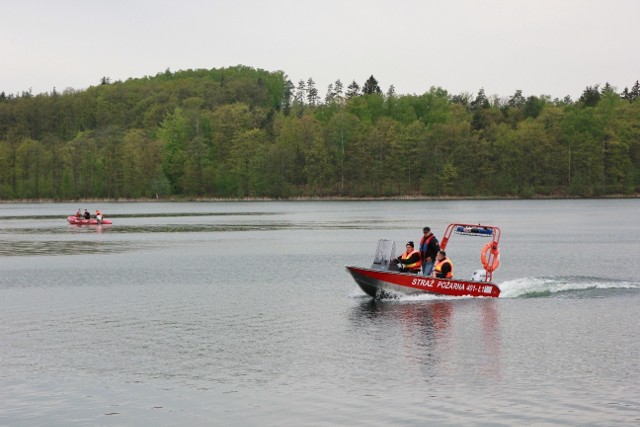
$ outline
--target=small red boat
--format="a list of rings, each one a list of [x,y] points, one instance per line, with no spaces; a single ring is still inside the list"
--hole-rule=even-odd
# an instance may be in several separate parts
[[[88,219],[88,220],[83,218],[79,218],[74,215],[67,217],[67,219],[68,223],[74,225],[107,225],[112,224],[112,221],[108,219],[103,219],[99,221],[95,218]]]
[[[365,268],[353,266],[346,267],[356,282],[367,295],[377,299],[392,297],[402,294],[407,295],[425,293],[453,296],[498,297],[501,289],[492,280],[492,273],[500,266],[499,251],[500,229],[494,226],[462,224],[449,224],[440,243],[441,249],[445,249],[452,234],[492,238],[482,248],[480,255],[483,270],[474,270],[471,280],[438,278],[396,271],[398,267],[390,262],[394,257],[395,245],[393,241],[382,239],[378,242],[375,258],[371,268]]]

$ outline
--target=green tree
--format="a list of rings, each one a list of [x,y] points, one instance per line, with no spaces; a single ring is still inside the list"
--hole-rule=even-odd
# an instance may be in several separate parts
[[[47,188],[51,181],[49,175],[51,171],[50,163],[51,155],[41,143],[30,139],[26,139],[17,147],[16,154],[16,164],[17,196],[21,198],[40,198],[45,194],[50,193],[50,188]]]
[[[68,195],[72,198],[82,198],[95,197],[94,192],[95,185],[98,178],[98,151],[93,132],[79,132],[74,139],[65,144],[64,153],[64,160],[65,168],[69,173],[70,185],[65,186],[68,190]]]
[[[342,110],[332,116],[325,128],[325,132],[326,144],[330,152],[335,164],[335,173],[338,175],[336,181],[339,194],[345,194],[346,188],[347,165],[350,164],[348,158],[351,146],[356,137],[358,131],[359,121],[357,117]]]
[[[443,190],[443,194],[450,195],[455,193],[456,183],[458,176],[458,169],[453,161],[449,161],[444,164],[442,173],[439,177],[440,186]]]
[[[15,175],[16,169],[15,165],[16,163],[16,152],[14,145],[5,140],[0,140],[0,198],[5,199],[12,199],[15,197],[16,187],[16,179]]]
[[[399,125],[393,120],[384,116],[378,120],[373,126],[369,137],[373,163],[369,174],[370,180],[370,188],[374,190],[374,194],[392,194],[394,186],[397,192],[397,180],[404,181],[405,185],[402,186],[405,190],[411,187],[413,183],[407,179],[406,174],[398,176],[393,176],[388,173],[388,167],[389,163],[396,164],[403,161],[407,155],[416,155],[412,149],[409,154],[402,152],[401,138]],[[396,154],[395,159],[393,154]]]
[[[332,161],[329,149],[322,138],[320,134],[315,134],[307,151],[305,159],[304,173],[307,184],[307,193],[315,196],[320,195],[328,195],[332,193],[330,189],[334,187],[335,165]]]
[[[275,144],[272,155],[276,162],[273,166],[277,170],[283,181],[294,187],[298,188],[304,184],[304,178],[302,170],[304,163],[304,151],[303,147],[304,131],[301,119],[297,117],[290,116],[285,118],[279,130],[275,136]]]
[[[253,129],[237,135],[234,139],[229,161],[230,170],[235,179],[236,187],[236,195],[239,197],[252,197],[256,195],[256,188],[260,185],[262,168],[263,163],[259,161],[259,153],[264,152],[266,148],[267,140],[267,135],[263,130],[257,129]]]
[[[193,137],[193,131],[190,123],[181,108],[176,108],[172,114],[164,120],[157,134],[164,143],[163,170],[171,185],[174,192],[179,194],[185,190],[186,183],[185,176],[185,168],[187,160],[186,145]]]
[[[397,128],[400,135],[398,139],[393,139],[391,149],[392,160],[390,162],[389,169],[400,194],[416,194],[419,190],[419,178],[424,172],[421,167],[420,155],[421,147],[424,146],[426,137],[426,129],[424,124],[420,121],[416,120],[408,126],[404,127],[398,124]]]
[[[579,108],[568,111],[564,123],[564,137],[568,145],[569,166],[569,190],[570,194],[586,197],[592,197],[600,194],[603,174],[603,153],[602,144],[604,137],[593,108]]]
[[[495,174],[492,187],[494,194],[501,195],[519,196],[523,194],[523,185],[522,178],[525,174],[522,170],[523,165],[520,160],[522,156],[521,149],[518,138],[517,130],[505,124],[498,125],[496,136],[494,143],[494,150],[496,154],[494,162],[495,168]]]

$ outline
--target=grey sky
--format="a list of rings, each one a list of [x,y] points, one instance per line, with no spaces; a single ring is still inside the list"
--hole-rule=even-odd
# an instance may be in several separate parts
[[[107,1],[81,0],[4,0],[0,28],[0,91],[15,93],[32,89],[33,94],[68,88],[82,89],[97,84],[102,76],[110,77],[112,81],[154,75],[169,69],[221,68],[241,64],[271,71],[283,70],[294,83],[312,77],[322,97],[328,84],[340,79],[346,86],[355,79],[360,85],[373,74],[384,92],[393,84],[398,94],[421,94],[438,85],[452,94],[475,93],[483,86],[487,95],[511,96],[518,88],[527,96],[544,94],[560,98],[569,95],[576,100],[587,86],[609,82],[620,91],[640,78],[640,26],[636,21],[640,14],[639,0],[324,0],[210,0],[123,0]]]

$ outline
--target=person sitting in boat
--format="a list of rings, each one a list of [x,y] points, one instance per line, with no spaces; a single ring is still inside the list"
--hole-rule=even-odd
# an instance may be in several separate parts
[[[440,278],[453,278],[453,265],[447,256],[445,250],[439,250],[436,257],[436,261],[433,272],[433,277]]]
[[[421,269],[421,257],[420,252],[414,249],[414,241],[409,241],[406,245],[406,250],[398,257],[394,259],[395,263],[400,263],[402,267],[398,270],[401,272],[407,272],[416,274],[420,273]]]
[[[81,219],[82,215],[81,213],[81,209],[79,208],[76,213],[76,219],[79,219],[77,220]]]
[[[84,219],[89,220],[90,218],[90,213],[86,208],[84,214]]]
[[[98,223],[101,223],[103,218],[101,211],[97,209],[96,212],[96,219]]]

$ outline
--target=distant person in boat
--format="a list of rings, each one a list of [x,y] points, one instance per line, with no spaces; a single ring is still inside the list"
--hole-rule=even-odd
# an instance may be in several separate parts
[[[421,257],[420,252],[414,249],[414,244],[412,240],[406,244],[406,250],[398,257],[393,260],[396,264],[400,263],[401,265],[400,272],[408,272],[416,274],[420,273],[421,269]]]
[[[90,218],[90,213],[86,208],[84,214],[84,219],[89,220]]]
[[[440,249],[439,243],[436,237],[431,231],[430,227],[423,227],[423,236],[420,242],[420,249],[422,264],[422,274],[429,277],[432,273],[437,254]]]
[[[76,213],[76,219],[79,219],[77,220],[81,219],[82,215],[81,213],[81,209],[79,208]]]
[[[433,276],[437,278],[453,278],[453,265],[447,256],[445,250],[439,250],[436,257],[436,261],[433,272]]]
[[[103,216],[100,210],[96,210],[96,219],[98,223],[102,223]]]

